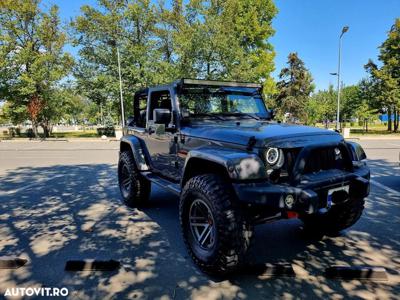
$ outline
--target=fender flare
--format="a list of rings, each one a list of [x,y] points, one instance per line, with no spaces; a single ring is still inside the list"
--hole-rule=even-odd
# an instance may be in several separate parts
[[[140,171],[146,171],[150,170],[150,165],[149,154],[146,146],[143,140],[135,136],[125,136],[121,138],[120,143],[120,151],[121,151],[125,148],[126,150],[126,145],[128,145],[129,146],[134,158],[136,165],[137,169]]]
[[[361,161],[366,159],[367,157],[361,145],[353,141],[347,141],[345,142],[351,154],[353,162],[354,161]]]
[[[219,165],[221,167],[226,171],[230,179],[237,181],[244,180],[252,180],[263,179],[267,178],[265,165],[258,155],[254,153],[244,152],[236,150],[235,151],[229,150],[210,148],[202,148],[200,149],[192,150],[187,155],[183,169],[183,174],[181,183],[183,186],[191,172],[191,162],[198,160],[208,162]]]

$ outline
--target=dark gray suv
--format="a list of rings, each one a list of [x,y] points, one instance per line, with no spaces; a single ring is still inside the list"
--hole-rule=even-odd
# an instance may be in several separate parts
[[[346,142],[339,133],[306,126],[290,125],[272,121],[274,112],[267,109],[263,100],[260,85],[251,83],[229,82],[183,79],[167,85],[151,87],[137,92],[134,97],[134,116],[129,119],[121,140],[118,173],[119,185],[123,200],[129,207],[139,207],[146,204],[149,199],[152,182],[175,193],[180,197],[179,214],[183,237],[189,252],[195,263],[205,272],[219,274],[232,272],[242,265],[250,245],[254,225],[284,218],[300,218],[304,223],[304,228],[324,234],[334,233],[353,225],[361,216],[364,206],[364,198],[368,196],[370,171],[365,163],[366,156],[361,146],[353,142]]]

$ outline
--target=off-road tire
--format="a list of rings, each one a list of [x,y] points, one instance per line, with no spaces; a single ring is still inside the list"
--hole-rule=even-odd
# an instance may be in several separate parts
[[[340,204],[334,205],[332,207],[327,213],[319,215],[313,215],[303,216],[304,227],[308,232],[312,233],[321,234],[334,235],[345,229],[350,227],[358,221],[362,214],[364,207],[365,202],[363,198],[351,198],[346,201]]]
[[[191,178],[185,185],[181,194],[179,210],[181,228],[185,244],[192,259],[199,268],[206,273],[214,275],[222,275],[231,273],[239,268],[245,261],[246,254],[250,246],[253,234],[253,229],[251,224],[246,221],[245,217],[242,213],[238,204],[235,200],[235,196],[232,187],[219,176],[212,174],[207,174]],[[203,251],[192,233],[189,222],[189,210],[192,203],[198,198],[209,206],[215,226],[215,245],[211,250]]]
[[[150,197],[151,187],[151,183],[139,173],[136,167],[134,159],[132,153],[129,151],[124,151],[120,153],[118,167],[118,176],[119,186],[122,198],[126,206],[131,207],[131,208],[144,206],[148,201]],[[124,186],[124,182],[130,185],[129,186],[125,185]]]

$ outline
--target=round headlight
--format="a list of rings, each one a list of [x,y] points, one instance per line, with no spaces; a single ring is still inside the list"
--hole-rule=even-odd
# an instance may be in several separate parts
[[[266,153],[266,162],[267,160],[268,164],[273,165],[277,163],[279,159],[280,154],[278,149],[276,148],[269,148]]]

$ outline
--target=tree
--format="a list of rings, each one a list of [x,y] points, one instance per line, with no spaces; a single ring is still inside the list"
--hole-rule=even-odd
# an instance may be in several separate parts
[[[302,60],[298,57],[297,53],[290,53],[288,57],[288,67],[282,69],[279,75],[280,80],[277,84],[278,94],[276,98],[276,102],[280,114],[290,113],[294,117],[302,120],[306,120],[306,106],[308,98],[314,89],[313,79],[310,73],[306,68]]]
[[[1,115],[2,123],[11,124],[9,123],[16,124],[20,124],[27,120],[29,116],[28,117],[27,109],[26,107],[14,104],[16,103],[14,102],[6,101],[3,105]]]
[[[79,88],[83,94],[100,106],[105,106],[107,102],[111,102],[115,110],[119,112],[119,81],[117,61],[117,47],[120,52],[123,83],[123,91],[128,112],[132,110],[131,103],[133,92],[140,88],[166,81],[168,72],[164,72],[164,66],[161,62],[161,57],[159,45],[155,39],[156,25],[157,20],[155,6],[148,0],[127,1],[101,0],[96,8],[86,5],[81,8],[82,15],[78,16],[72,23],[75,35],[74,44],[80,46],[79,54],[81,58],[74,72]]]
[[[341,122],[346,122],[357,116],[356,115],[357,109],[359,108],[362,102],[362,100],[360,97],[360,89],[359,85],[349,85],[351,86],[346,86],[342,87],[341,92],[340,114],[341,118]]]
[[[332,85],[329,85],[328,90],[320,90],[317,92],[312,94],[309,98],[307,102],[306,109],[306,123],[315,125],[318,122],[324,122],[326,127],[328,127],[328,122],[335,119],[336,115],[336,105],[337,93],[334,89]]]
[[[368,130],[368,125],[369,121],[375,117],[379,111],[379,103],[376,102],[377,96],[376,94],[377,92],[372,81],[367,78],[363,78],[358,84],[358,99],[357,106],[355,109],[355,114],[360,122],[362,122],[364,127],[367,132]]]
[[[57,84],[69,73],[73,63],[72,57],[63,50],[66,40],[66,35],[61,28],[57,6],[52,6],[47,13],[40,9],[40,0],[3,0],[0,5],[0,90],[0,97],[6,100],[12,108],[19,112],[24,108],[29,116],[36,136],[37,134],[37,125],[42,126],[46,136],[49,132],[54,110],[50,108],[52,100],[53,90],[57,88]],[[60,106],[54,105],[55,109]]]
[[[131,96],[134,91],[146,86],[169,82],[182,77],[264,82],[265,92],[272,92],[274,84],[270,74],[273,70],[274,51],[268,39],[274,32],[271,25],[272,20],[276,13],[276,8],[271,0],[246,0],[206,1],[191,0],[184,3],[182,0],[173,0],[170,9],[161,2],[155,5],[149,0],[132,0],[126,1],[100,0],[97,7],[85,6],[81,8],[82,14],[71,23],[75,34],[74,43],[80,46],[79,54],[81,58],[74,72],[80,89],[88,98],[103,106],[108,102],[112,103],[115,111],[119,110],[119,91],[116,50],[117,45],[120,51],[124,93],[128,112],[131,108]]]
[[[383,65],[380,67],[371,60],[365,65],[366,70],[368,71],[371,77],[377,97],[376,96],[376,101],[381,110],[386,110],[388,114],[388,131],[397,131],[399,127],[400,95],[400,20],[398,17],[388,33],[388,37],[379,48],[380,48],[380,52],[379,59]],[[394,118],[394,126],[392,126],[392,115]]]
[[[210,79],[233,79],[247,81],[271,80],[270,75],[274,67],[273,61],[275,54],[271,45],[268,40],[274,32],[271,25],[273,18],[277,12],[276,8],[271,0],[255,0],[249,1],[239,0],[228,0],[226,1],[189,1],[186,7],[182,8],[182,1],[176,1],[175,10],[182,16],[175,18],[176,22],[175,44],[178,56],[177,64],[182,76],[188,75],[194,77]]]

